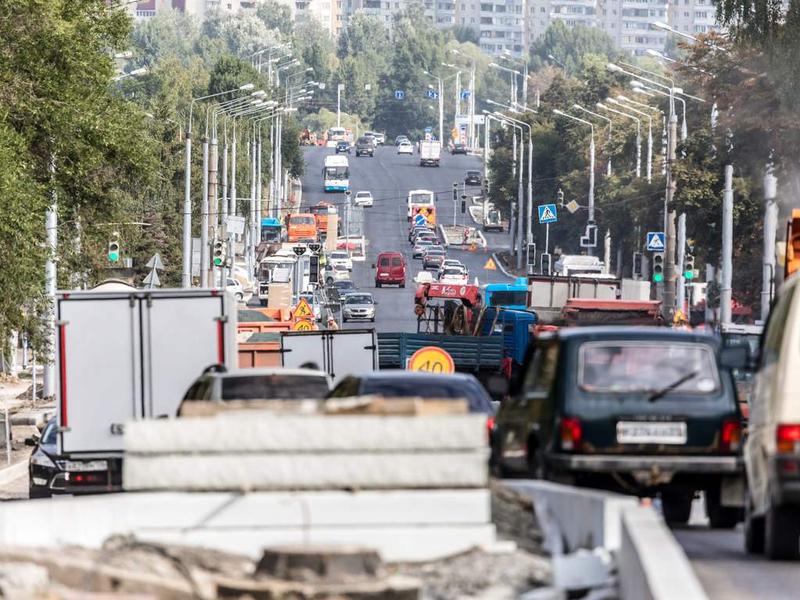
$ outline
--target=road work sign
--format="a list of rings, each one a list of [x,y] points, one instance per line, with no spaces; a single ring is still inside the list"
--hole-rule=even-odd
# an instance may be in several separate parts
[[[419,349],[409,358],[408,363],[407,370],[414,371],[451,374],[455,372],[454,362],[450,354],[441,348],[433,346],[428,346]]]
[[[495,261],[491,258],[489,258],[486,262],[484,266],[484,269],[489,270],[497,270],[497,267]]]
[[[665,232],[648,232],[646,236],[646,246],[648,251],[657,252],[661,252],[665,251],[666,247],[665,240]]]
[[[310,306],[308,302],[305,298],[301,298],[292,314],[293,318],[298,319],[309,319],[313,317],[313,311]]]
[[[538,206],[538,219],[540,224],[547,224],[557,222],[557,209],[555,204],[545,204]]]

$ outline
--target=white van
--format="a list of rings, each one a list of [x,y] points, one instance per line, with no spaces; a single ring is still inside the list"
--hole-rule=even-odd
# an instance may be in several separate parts
[[[762,338],[758,371],[755,378],[755,389],[751,400],[748,438],[743,449],[748,483],[745,514],[745,546],[748,552],[757,553],[764,552],[769,559],[800,559],[800,309],[799,276],[794,276],[784,284],[772,309]]]

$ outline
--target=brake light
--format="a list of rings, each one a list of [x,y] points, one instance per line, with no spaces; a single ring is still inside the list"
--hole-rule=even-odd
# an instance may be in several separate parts
[[[564,417],[561,421],[560,429],[561,433],[561,449],[568,451],[579,451],[582,443],[582,427],[579,419],[570,417]]]
[[[726,451],[734,452],[739,450],[741,446],[742,436],[742,430],[740,422],[736,419],[728,419],[723,422],[721,432],[721,450]]]
[[[796,424],[782,424],[777,426],[776,431],[776,449],[779,454],[796,454],[800,453],[800,425]]]
[[[490,443],[492,434],[495,424],[495,420],[493,416],[489,416],[487,419],[486,423],[487,431],[487,437],[489,441]]]

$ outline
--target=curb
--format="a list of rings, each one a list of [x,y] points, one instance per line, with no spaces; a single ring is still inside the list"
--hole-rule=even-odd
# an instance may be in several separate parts
[[[492,258],[500,271],[507,277],[514,280],[518,278],[510,273],[504,267],[502,262],[497,255],[497,253],[492,253]]]
[[[6,485],[26,474],[28,470],[28,460],[24,460],[11,465],[11,466],[0,469],[0,486]]]
[[[476,233],[481,240],[482,242],[482,246],[483,250],[488,248],[488,243],[481,230],[476,227],[475,230]]]

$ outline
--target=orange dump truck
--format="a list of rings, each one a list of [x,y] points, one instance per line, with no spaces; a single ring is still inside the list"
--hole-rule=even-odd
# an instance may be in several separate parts
[[[318,233],[316,220],[314,214],[310,213],[295,213],[288,216],[287,230],[289,242],[306,242],[311,241],[316,242],[318,239]]]
[[[240,368],[280,366],[282,362],[280,352],[280,332],[292,330],[293,323],[291,311],[287,309],[258,308],[241,310],[238,313],[237,331],[238,353],[238,364]]]
[[[333,204],[323,201],[322,201],[309,209],[314,216],[316,221],[316,226],[318,234],[321,238],[327,236],[328,224],[328,217],[330,209],[335,209]]]

